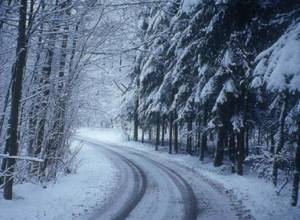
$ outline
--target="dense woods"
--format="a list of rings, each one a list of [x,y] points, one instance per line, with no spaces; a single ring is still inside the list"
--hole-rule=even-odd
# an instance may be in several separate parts
[[[99,54],[104,54],[108,47],[122,31],[116,32],[123,25],[125,16],[121,16],[129,2],[87,0],[89,1],[65,0],[0,0],[0,7],[0,132],[1,168],[0,185],[3,190],[5,199],[12,200],[13,183],[20,183],[31,182],[43,184],[50,181],[55,181],[59,175],[72,172],[75,152],[70,149],[70,138],[78,124],[78,112],[83,98],[78,95],[81,86],[80,82],[84,79],[88,69],[94,61],[101,58]]]
[[[231,171],[240,175],[252,171],[259,176],[272,180],[273,184],[281,187],[286,178],[293,179],[293,190],[291,204],[296,206],[299,183],[299,169],[300,81],[300,5],[298,1],[286,1],[202,0],[174,0],[144,8],[139,15],[139,37],[142,47],[137,51],[133,67],[130,74],[131,82],[124,100],[123,118],[134,125],[134,140],[145,140],[144,134],[149,132],[149,141],[155,144],[155,149],[168,144],[170,153],[185,152],[199,157],[201,161],[211,158],[213,165],[217,167],[226,164],[231,165]],[[154,134],[157,138],[151,139]]]
[[[82,3],[73,6],[72,1],[1,1],[1,28],[0,32],[1,42],[1,70],[0,74],[1,86],[1,147],[4,146],[2,157],[1,174],[1,186],[3,183],[5,199],[12,199],[12,190],[13,182],[26,181],[48,181],[56,178],[61,169],[67,169],[66,164],[69,156],[67,140],[70,134],[72,126],[70,118],[77,105],[73,103],[72,90],[82,66],[82,56],[79,52],[84,49],[84,44],[78,40],[84,28],[82,20],[90,5]],[[14,20],[18,20],[17,28]],[[22,153],[27,156],[20,157]]]

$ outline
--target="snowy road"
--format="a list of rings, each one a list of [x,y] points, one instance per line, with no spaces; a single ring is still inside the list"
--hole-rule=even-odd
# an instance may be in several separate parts
[[[99,150],[99,152],[111,160],[118,169],[118,186],[101,208],[96,211],[89,220],[114,219],[152,220],[184,219],[188,220],[199,219],[209,219],[214,220],[221,219],[225,220],[244,219],[236,214],[236,211],[230,204],[229,198],[225,195],[219,193],[214,188],[204,181],[201,176],[189,169],[172,162],[161,159],[152,154],[146,154],[141,151],[116,144],[112,144],[101,142],[91,139],[80,137],[81,140]]]

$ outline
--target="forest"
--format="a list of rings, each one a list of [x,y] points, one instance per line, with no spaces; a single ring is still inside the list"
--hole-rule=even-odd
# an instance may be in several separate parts
[[[175,1],[163,6],[163,10],[155,8],[143,12],[140,16],[140,41],[145,42],[136,55],[133,69],[130,74],[131,81],[128,94],[126,98],[123,117],[134,122],[134,140],[138,141],[138,134],[141,129],[141,141],[144,142],[144,135],[147,131],[151,140],[151,133],[156,134],[153,141],[157,150],[159,145],[169,144],[169,153],[185,152],[197,156],[202,161],[213,154],[213,165],[217,167],[222,165],[225,159],[230,161],[233,173],[243,175],[244,165],[249,163],[259,176],[270,178],[276,187],[279,177],[293,175],[292,205],[296,206],[299,183],[300,149],[299,145],[300,79],[300,47],[299,2],[295,1],[182,1]],[[168,144],[164,142],[167,133]]]
[[[290,206],[299,206],[300,157],[300,2],[296,0],[81,0],[0,0],[0,189],[5,200],[13,200],[14,186],[31,183],[45,187],[51,182],[56,182],[64,175],[76,173],[76,159],[81,150],[72,148],[72,144],[79,128],[91,126],[119,128],[131,144],[150,144],[155,151],[167,151],[171,160],[179,155],[189,155],[202,163],[206,163],[216,168],[229,170],[228,177],[249,176],[261,179],[274,186],[274,191],[281,197],[281,192],[288,193]]]

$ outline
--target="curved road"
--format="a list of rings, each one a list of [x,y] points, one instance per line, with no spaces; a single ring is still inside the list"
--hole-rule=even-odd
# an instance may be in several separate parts
[[[245,219],[236,210],[227,197],[216,190],[200,176],[191,170],[170,161],[167,161],[155,156],[155,154],[147,154],[138,150],[126,147],[100,142],[82,137],[77,138],[95,147],[112,161],[119,171],[117,188],[114,191],[107,202],[88,219],[91,220],[121,220],[125,219],[136,220],[175,220],[179,219],[186,220],[207,219],[216,220],[220,219],[225,220]]]

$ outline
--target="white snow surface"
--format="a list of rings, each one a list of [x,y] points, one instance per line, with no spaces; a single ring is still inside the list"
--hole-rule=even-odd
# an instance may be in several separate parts
[[[238,92],[234,84],[234,81],[232,79],[228,79],[224,84],[223,87],[216,100],[216,102],[212,110],[212,112],[215,112],[217,109],[219,104],[220,105],[221,105],[227,102],[227,97],[228,93],[230,93],[234,94],[235,97],[238,97]]]
[[[60,178],[56,184],[51,184],[45,189],[33,184],[16,185],[14,199],[11,201],[4,201],[1,197],[0,202],[0,219],[11,220],[34,220],[38,219],[49,220],[86,219],[96,209],[100,207],[108,197],[115,186],[116,182],[115,176],[117,171],[113,164],[94,146],[85,144],[79,156],[83,161],[82,166],[79,167],[78,173]],[[252,216],[259,220],[293,220],[300,219],[300,205],[294,208],[290,206],[290,187],[287,187],[282,191],[280,196],[276,196],[276,190],[270,183],[252,176],[241,176],[229,174],[226,166],[219,168],[214,168],[210,161],[200,162],[197,157],[180,154],[176,155],[169,155],[164,147],[160,147],[160,151],[156,152],[153,145],[130,142],[126,141],[126,137],[121,130],[113,129],[82,128],[76,133],[80,136],[92,139],[102,142],[121,145],[159,158],[192,169],[201,175],[217,188],[222,188],[236,200],[236,204],[242,202],[246,209],[250,210]],[[79,144],[75,140],[74,145]]]
[[[202,3],[202,0],[184,0],[182,3],[182,11],[186,12],[187,14],[192,8],[192,7],[199,3]]]
[[[84,128],[79,132],[82,136],[103,142],[117,144],[138,150],[148,154],[154,155],[161,158],[190,168],[206,178],[218,187],[224,188],[228,192],[232,193],[233,196],[238,204],[241,200],[245,207],[251,211],[251,215],[255,217],[258,220],[296,220],[300,219],[300,204],[296,207],[291,207],[290,202],[291,190],[290,185],[283,190],[279,196],[276,195],[276,190],[271,183],[253,176],[241,176],[229,174],[229,173],[225,166],[219,168],[215,168],[210,161],[200,162],[197,157],[182,154],[174,155],[168,155],[167,150],[163,150],[156,152],[153,145],[139,143],[126,141],[125,137],[120,130],[100,129],[92,129]],[[164,147],[160,147],[161,150]]]
[[[252,83],[252,87],[256,88],[260,86],[262,83],[261,79],[256,78],[263,78],[263,80],[267,85],[268,90],[282,91],[287,89],[291,92],[300,91],[300,22],[297,23],[291,25],[287,30],[272,46],[261,53],[257,56],[256,60],[257,64],[254,72],[255,78]]]
[[[39,185],[29,183],[16,185],[14,189],[13,201],[6,201],[0,198],[0,220],[69,220],[73,219],[79,220],[87,219],[87,216],[103,203],[109,197],[110,193],[114,188],[116,183],[116,169],[113,164],[94,147],[84,143],[78,157],[78,162],[80,162],[77,173],[61,177],[56,183],[50,183],[47,188],[43,188]],[[71,147],[77,147],[80,143],[74,140]]]
[[[201,3],[203,3],[203,0],[183,0],[182,5],[182,11],[187,12],[185,13],[189,13],[193,8],[195,6]],[[228,0],[215,0],[215,5],[223,4],[227,4],[228,2]]]

